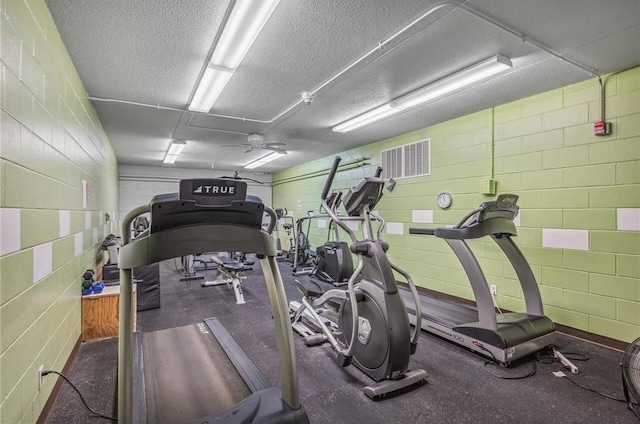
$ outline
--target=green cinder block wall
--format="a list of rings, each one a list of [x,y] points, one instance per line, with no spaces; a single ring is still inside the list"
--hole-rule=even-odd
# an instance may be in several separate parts
[[[640,67],[606,77],[606,120],[614,125],[612,135],[597,137],[592,134],[593,122],[600,120],[599,84],[595,79],[506,104],[339,154],[345,163],[360,158],[370,158],[370,165],[340,172],[334,183],[334,189],[347,189],[364,176],[373,174],[380,161],[380,151],[424,139],[431,139],[431,175],[398,180],[393,192],[386,191],[377,209],[386,221],[403,224],[403,234],[384,234],[391,247],[389,253],[393,262],[408,271],[418,285],[471,300],[472,290],[458,261],[443,240],[408,234],[408,228],[414,226],[437,227],[455,223],[466,213],[484,201],[496,197],[480,194],[479,179],[493,177],[497,182],[498,193],[515,193],[521,197],[517,243],[527,258],[539,283],[546,314],[557,323],[627,342],[640,336],[640,160]],[[297,218],[304,216],[307,210],[318,212],[320,191],[326,177],[309,175],[330,168],[332,156],[274,174],[274,207],[286,207]],[[480,239],[470,243],[490,283],[498,286],[498,306],[515,311],[524,311],[524,301],[513,270],[496,245]],[[544,239],[552,233],[570,236],[577,233],[583,239],[579,248],[550,246]],[[433,210],[433,224],[412,224],[412,210]],[[313,222],[310,232],[312,248],[326,241],[327,231]],[[453,193],[453,204],[447,211],[437,208],[436,195],[444,190]],[[631,215],[632,228],[620,227],[620,214]]]
[[[46,376],[42,389],[38,389],[37,369],[41,364],[46,369],[61,370],[80,336],[81,324],[81,276],[84,270],[93,266],[99,246],[105,235],[117,231],[113,223],[116,217],[118,195],[116,158],[94,109],[43,0],[2,0],[0,4],[0,143],[0,217],[2,221],[0,253],[0,420],[3,424],[35,422],[52,390],[56,376]],[[89,190],[83,203],[83,185]],[[109,223],[105,218],[108,211],[113,218]]]

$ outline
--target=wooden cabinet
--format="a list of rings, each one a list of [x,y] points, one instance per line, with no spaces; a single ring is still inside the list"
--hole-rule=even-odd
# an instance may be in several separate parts
[[[82,340],[87,341],[114,337],[118,337],[119,327],[119,285],[105,287],[102,293],[89,295],[82,297]],[[135,330],[136,293],[134,288],[132,300],[132,309],[134,313],[133,321]]]

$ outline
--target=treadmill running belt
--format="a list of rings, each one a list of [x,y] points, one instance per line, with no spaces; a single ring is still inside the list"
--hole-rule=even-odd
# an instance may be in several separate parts
[[[196,324],[175,328],[162,330],[143,334],[143,344],[145,384],[147,401],[148,423],[179,423],[193,421],[199,418],[221,412],[250,395],[249,390],[220,346],[206,329],[201,330]]]
[[[439,299],[420,293],[420,298],[422,318],[431,320],[452,328],[462,324],[475,322],[479,320],[477,310],[472,306]],[[415,315],[415,303],[411,292],[401,287],[400,292],[408,312]]]

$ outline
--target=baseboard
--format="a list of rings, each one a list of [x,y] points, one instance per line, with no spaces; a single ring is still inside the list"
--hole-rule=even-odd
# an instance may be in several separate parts
[[[556,330],[567,335],[609,348],[621,351],[625,350],[629,344],[629,343],[615,339],[599,335],[582,330],[556,323]]]
[[[556,323],[556,330],[567,335],[600,345],[617,350],[624,351],[628,345],[628,343],[623,341],[599,335],[582,330]],[[474,301],[443,293],[434,290],[416,286],[419,293],[422,293],[443,299],[474,306],[476,306],[476,302]],[[404,282],[398,282],[400,286],[408,287],[408,284]],[[501,309],[505,312],[512,312],[505,309]]]
[[[55,404],[55,403],[65,381],[61,378],[58,378],[49,397],[46,402],[35,424],[44,424],[46,421],[51,410]],[[68,375],[72,365],[78,353],[79,349],[81,345],[81,336],[79,336],[77,341],[73,348],[71,353],[65,364],[61,373],[65,375]]]

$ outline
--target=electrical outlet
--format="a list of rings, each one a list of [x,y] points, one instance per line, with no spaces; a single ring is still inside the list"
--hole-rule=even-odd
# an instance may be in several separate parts
[[[43,372],[44,366],[42,365],[40,365],[37,370],[38,372],[38,390],[40,390],[42,386],[44,378]]]
[[[493,284],[491,284],[490,287],[490,291],[492,295],[497,295],[497,285]]]

